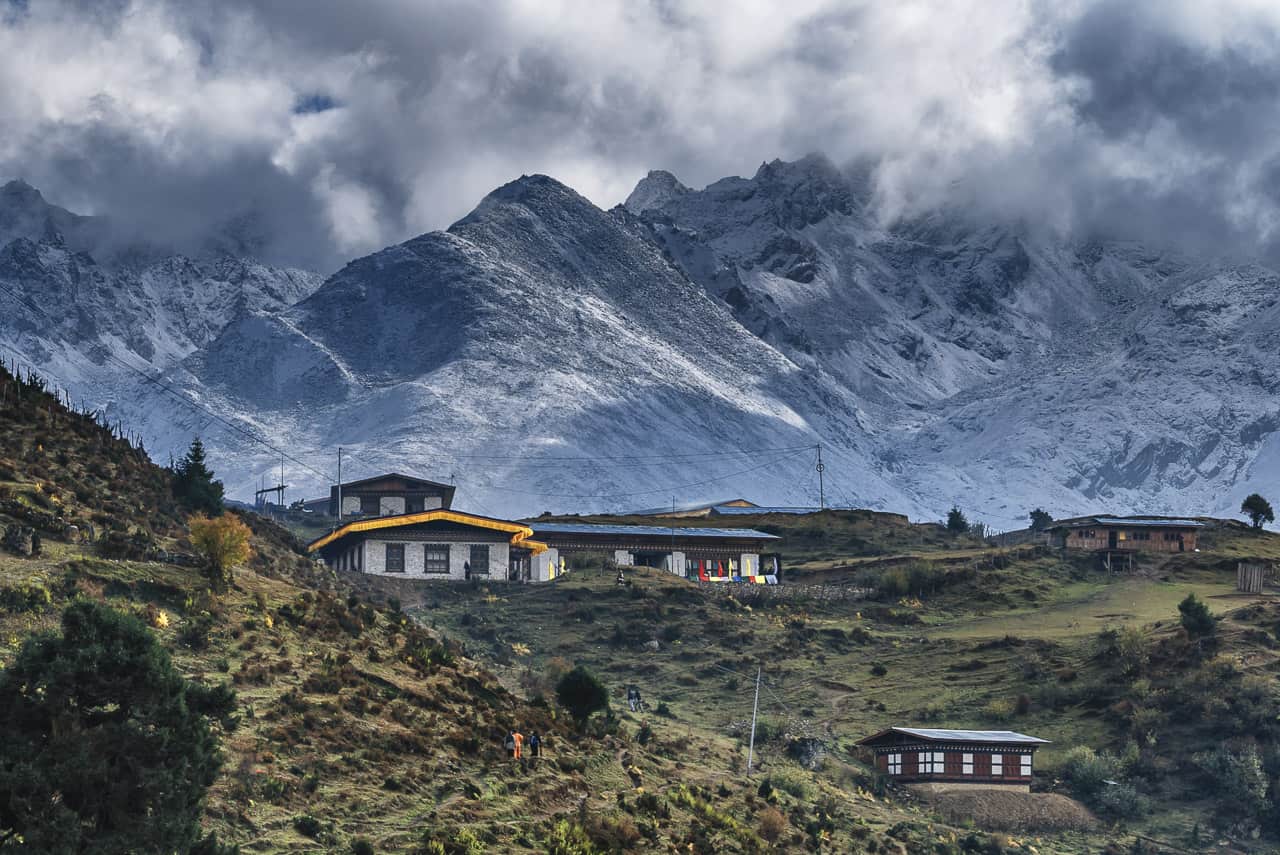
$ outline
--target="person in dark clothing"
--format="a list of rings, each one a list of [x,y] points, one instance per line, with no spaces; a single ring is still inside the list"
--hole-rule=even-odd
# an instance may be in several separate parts
[[[514,759],[516,746],[515,739],[515,732],[510,730],[505,739],[504,746],[508,752],[508,757]]]
[[[464,562],[464,579],[469,580],[471,577],[471,569],[469,561]]]
[[[542,744],[540,736],[536,731],[532,731],[528,739],[529,754],[531,759],[536,761],[541,755],[541,746]]]

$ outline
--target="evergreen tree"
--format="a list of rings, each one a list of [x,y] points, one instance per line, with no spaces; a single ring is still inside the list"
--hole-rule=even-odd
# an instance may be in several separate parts
[[[1053,518],[1049,513],[1040,508],[1036,508],[1030,512],[1029,516],[1031,527],[1033,531],[1041,531],[1048,527],[1052,524]]]
[[[955,534],[962,534],[969,531],[969,523],[958,506],[955,506],[948,512],[946,526],[947,530]]]
[[[27,639],[11,666],[0,672],[0,816],[0,847],[20,837],[27,852],[106,855],[145,852],[187,853],[199,845],[201,853],[227,851],[210,839],[200,840],[198,820],[205,791],[215,778],[222,761],[210,719],[228,723],[236,700],[228,686],[208,687],[186,680],[174,668],[167,653],[138,619],[93,602],[80,600],[63,611],[61,635],[46,632]]]
[[[584,725],[592,713],[608,709],[609,705],[607,691],[597,678],[581,665],[574,667],[561,678],[556,687],[557,699],[570,713],[580,728]]]
[[[173,493],[176,499],[186,507],[195,511],[201,511],[214,516],[221,514],[224,490],[222,482],[214,479],[213,472],[207,467],[204,446],[198,435],[193,440],[188,451],[173,468]]]
[[[1186,630],[1189,636],[1194,639],[1212,636],[1216,631],[1216,622],[1207,605],[1201,601],[1192,592],[1179,605],[1180,618],[1181,624]]]
[[[1240,512],[1247,515],[1250,519],[1253,527],[1260,530],[1265,522],[1275,522],[1275,516],[1271,505],[1264,497],[1257,493],[1252,493],[1242,503]]]

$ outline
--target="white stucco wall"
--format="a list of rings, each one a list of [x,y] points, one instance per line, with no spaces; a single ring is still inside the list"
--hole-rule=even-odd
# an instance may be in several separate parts
[[[424,573],[424,541],[403,541],[405,548],[405,572],[387,572],[385,568],[386,544],[403,542],[389,538],[366,540],[364,544],[364,573],[402,578],[436,579],[461,581],[465,579],[465,565],[469,561],[471,542],[449,542],[450,561],[448,574],[434,573],[428,574]],[[475,543],[489,547],[490,566],[488,579],[506,579],[509,567],[510,549],[509,544],[501,542]]]
[[[685,553],[677,551],[668,555],[666,562],[666,566],[669,572],[682,577],[686,575],[686,558]]]
[[[546,582],[558,575],[559,555],[558,550],[553,548],[531,558],[531,580],[537,582]]]
[[[618,565],[625,566],[634,566],[634,557],[631,552],[624,550],[616,550],[614,554],[614,560]]]

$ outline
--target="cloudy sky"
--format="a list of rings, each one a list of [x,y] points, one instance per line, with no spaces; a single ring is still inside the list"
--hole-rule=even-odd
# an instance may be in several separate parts
[[[620,202],[646,170],[665,167],[696,187],[728,174],[751,174],[763,160],[822,151],[841,164],[862,158],[875,165],[876,208],[887,221],[951,202],[985,217],[1011,217],[1069,233],[1131,236],[1276,259],[1280,203],[1280,5],[1272,0],[805,0],[483,0],[174,0],[0,0],[0,179],[24,177],[53,201],[82,212],[107,212],[161,239],[181,240],[236,219],[269,237],[269,259],[330,271],[347,259],[458,219],[492,188],[523,173],[551,173],[604,207]]]

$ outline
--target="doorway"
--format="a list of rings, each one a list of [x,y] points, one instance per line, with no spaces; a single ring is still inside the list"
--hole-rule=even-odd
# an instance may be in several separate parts
[[[1115,550],[1118,546],[1118,533],[1115,529],[1108,532],[1108,540],[1109,548]]]

